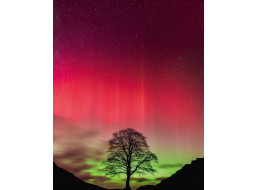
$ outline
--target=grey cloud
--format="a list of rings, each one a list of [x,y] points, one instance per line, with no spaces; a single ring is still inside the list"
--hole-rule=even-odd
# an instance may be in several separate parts
[[[160,177],[155,179],[155,180],[161,181],[167,178],[163,177]]]
[[[83,180],[86,180],[91,179],[95,181],[93,182],[104,182],[109,180],[112,179],[104,176],[94,176],[89,173],[78,173],[80,174],[76,174],[76,176]]]
[[[58,163],[57,161],[57,165],[62,168],[74,174],[78,173],[86,169],[89,169],[95,167],[94,165],[85,164],[76,166],[77,165],[73,165],[65,164],[60,162]]]
[[[175,163],[177,164],[165,164],[159,165],[159,168],[170,168],[177,167],[181,167],[185,164],[179,163]]]
[[[131,180],[139,182],[150,181],[148,179],[144,178],[131,178]]]

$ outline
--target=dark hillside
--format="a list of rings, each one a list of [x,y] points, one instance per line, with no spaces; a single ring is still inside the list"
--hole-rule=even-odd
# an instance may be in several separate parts
[[[106,189],[92,184],[86,183],[75,176],[71,173],[63,169],[58,167],[54,162],[53,165],[53,190],[106,190]]]
[[[203,190],[204,188],[204,158],[199,158],[195,160],[190,164],[185,165],[182,169],[178,171],[170,177],[161,181],[160,183],[155,186],[143,186],[137,189],[138,190]]]

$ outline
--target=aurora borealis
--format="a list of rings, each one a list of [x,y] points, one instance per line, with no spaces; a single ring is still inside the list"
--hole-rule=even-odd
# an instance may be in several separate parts
[[[54,123],[53,127],[54,139],[54,161],[61,167],[71,172],[86,182],[109,188],[124,188],[124,176],[113,178],[106,177],[101,162],[106,159],[107,140],[111,138],[112,133],[124,128],[131,127],[143,133],[146,138],[152,152],[156,153],[160,163],[153,166],[159,171],[155,175],[135,176],[131,179],[131,187],[157,183],[163,178],[168,177],[179,169],[185,164],[198,157],[203,157],[204,123],[204,88],[203,6],[203,0],[182,1],[178,0],[171,1],[167,0],[160,1],[140,0],[131,1],[111,0],[54,0],[54,43],[53,62],[54,72],[53,103]]]

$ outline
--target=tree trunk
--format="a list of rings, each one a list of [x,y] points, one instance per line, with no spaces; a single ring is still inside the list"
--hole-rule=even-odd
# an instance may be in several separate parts
[[[127,175],[126,186],[126,190],[131,190],[130,187],[129,183],[130,179],[130,175]]]

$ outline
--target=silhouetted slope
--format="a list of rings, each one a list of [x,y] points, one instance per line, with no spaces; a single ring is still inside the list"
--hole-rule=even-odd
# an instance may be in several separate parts
[[[67,171],[63,169],[58,167],[54,162],[53,164],[53,190],[106,190],[106,189],[92,184],[86,183],[81,180],[72,174]]]
[[[160,183],[155,186],[143,186],[137,189],[138,190],[203,190],[204,188],[204,158],[198,158],[190,164],[185,165],[182,169],[178,171],[170,177],[161,181]]]
[[[204,159],[202,158],[194,161],[190,164],[185,165],[183,168],[170,177],[161,181],[162,182],[156,185],[156,190],[166,190],[170,189],[175,190],[189,190],[187,189],[196,190],[203,190],[204,188]]]
[[[151,185],[148,185],[140,187],[136,190],[204,190],[204,158],[199,158],[191,163],[186,165],[182,167],[182,169],[178,171],[170,177],[161,181],[160,183],[155,186]],[[107,189],[91,184],[83,182],[83,181],[76,177],[72,174],[65,170],[60,168],[54,163],[53,166],[53,190],[107,190]]]

